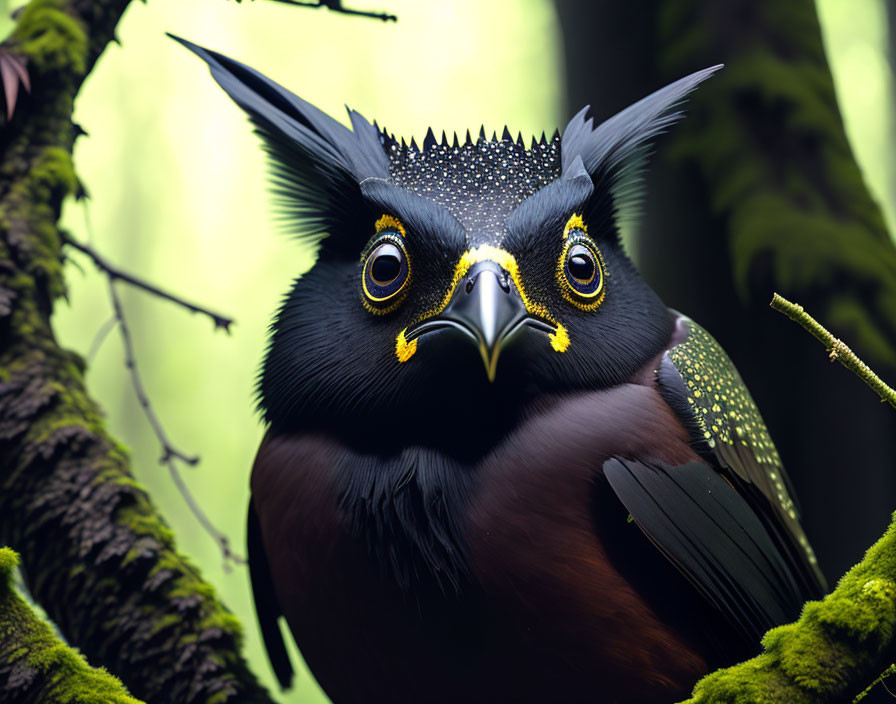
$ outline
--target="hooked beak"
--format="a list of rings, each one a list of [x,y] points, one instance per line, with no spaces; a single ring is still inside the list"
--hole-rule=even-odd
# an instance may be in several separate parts
[[[524,326],[530,326],[548,333],[554,332],[553,326],[529,316],[524,302],[509,273],[495,262],[486,260],[474,264],[457,286],[448,304],[441,313],[410,328],[407,333],[408,342],[428,332],[450,328],[455,329],[476,344],[485,366],[489,381],[494,382],[499,354],[509,339]]]

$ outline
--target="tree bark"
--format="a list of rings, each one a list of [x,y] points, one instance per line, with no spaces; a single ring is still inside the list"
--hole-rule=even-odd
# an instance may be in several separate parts
[[[131,474],[126,451],[106,432],[100,410],[85,391],[82,359],[58,346],[50,322],[54,301],[65,293],[58,219],[62,199],[79,191],[71,156],[76,131],[70,119],[77,90],[112,36],[128,0],[34,0],[22,11],[13,34],[1,49],[25,57],[31,78],[31,95],[20,97],[16,113],[0,134],[0,485],[0,545],[11,545],[23,555],[23,570],[31,592],[53,618],[68,641],[78,646],[92,664],[104,666],[121,677],[134,695],[151,702],[271,702],[240,656],[240,626],[189,562],[176,552],[173,536]]]

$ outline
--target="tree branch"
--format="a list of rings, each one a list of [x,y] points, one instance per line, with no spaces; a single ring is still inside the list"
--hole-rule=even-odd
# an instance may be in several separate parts
[[[20,551],[29,588],[71,644],[78,646],[90,662],[118,674],[135,696],[151,702],[205,703],[209,701],[271,704],[267,693],[258,683],[241,656],[241,628],[193,566],[175,550],[173,535],[134,479],[125,450],[107,433],[101,411],[85,391],[82,359],[58,346],[50,322],[55,299],[64,294],[62,238],[57,225],[62,199],[79,191],[70,153],[76,134],[71,119],[74,98],[86,75],[110,39],[128,0],[32,0],[19,16],[13,34],[1,47],[27,60],[32,93],[20,95],[14,116],[0,131],[0,542]]]
[[[232,318],[220,315],[204,307],[187,301],[133,275],[127,273],[116,267],[89,245],[77,242],[69,236],[63,235],[63,243],[68,245],[90,257],[94,264],[112,280],[120,280],[143,290],[153,295],[176,304],[194,313],[199,313],[212,319],[216,329],[223,329],[230,334],[230,327],[234,322]]]
[[[395,14],[357,10],[343,7],[341,0],[321,0],[309,2],[300,0],[272,0],[272,1],[299,7],[320,8],[324,8],[337,13],[378,19],[385,22],[391,21],[396,22],[398,18]]]
[[[203,528],[219,546],[224,560],[225,569],[229,569],[230,563],[245,564],[245,559],[232,551],[228,537],[217,529],[195,499],[178,471],[177,460],[194,467],[199,461],[199,457],[188,455],[176,448],[169,440],[144,388],[137,366],[133,344],[120,299],[115,289],[115,277],[109,276],[109,289],[115,317],[120,331],[125,354],[125,364],[130,373],[132,384],[140,404],[152,428],[162,447],[162,455],[158,462],[167,467],[174,483],[191,512]]]

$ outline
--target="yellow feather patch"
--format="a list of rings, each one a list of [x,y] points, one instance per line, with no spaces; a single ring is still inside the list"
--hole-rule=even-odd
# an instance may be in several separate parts
[[[557,330],[549,335],[550,342],[553,349],[558,352],[562,353],[566,351],[570,344],[570,340],[566,328],[561,325],[557,325]]]
[[[396,218],[390,215],[384,214],[375,222],[375,231],[378,233],[388,230],[395,230],[400,234],[402,238],[406,238],[406,231],[404,225]]]
[[[417,349],[417,338],[409,342],[406,339],[405,334],[407,329],[405,327],[399,334],[396,339],[396,355],[398,358],[399,362],[406,362],[414,355]]]
[[[584,222],[583,218],[581,214],[573,214],[568,220],[563,231],[563,238],[567,238],[570,232],[576,230],[581,231],[587,234],[587,227]]]

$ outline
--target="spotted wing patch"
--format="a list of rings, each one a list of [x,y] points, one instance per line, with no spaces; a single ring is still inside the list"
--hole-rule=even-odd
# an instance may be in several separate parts
[[[739,374],[727,354],[709,333],[690,319],[679,319],[687,334],[685,340],[668,350],[658,371],[659,391],[689,428],[699,451],[714,464],[736,489],[745,496],[788,553],[800,566],[807,592],[811,593],[821,588],[823,581],[815,555],[802,529],[790,485],[779,455],[756,405]]]
[[[716,448],[717,444],[738,445],[749,449],[758,463],[767,467],[769,478],[774,485],[777,497],[783,509],[793,518],[797,518],[795,507],[781,474],[782,463],[757,407],[739,374],[724,351],[706,330],[691,321],[687,340],[669,351],[669,356],[688,389],[687,399],[703,438],[710,448]]]

